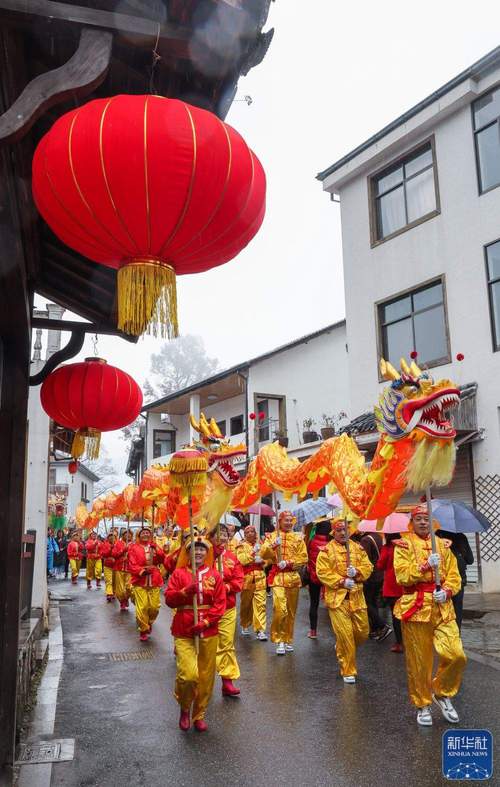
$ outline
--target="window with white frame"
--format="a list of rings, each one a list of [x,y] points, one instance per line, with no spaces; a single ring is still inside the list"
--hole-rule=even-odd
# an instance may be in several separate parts
[[[472,106],[475,144],[478,173],[479,189],[481,193],[500,185],[500,88],[496,88],[475,101]]]
[[[153,430],[153,458],[157,458],[163,456],[173,453],[176,449],[175,444],[175,431],[171,430]]]
[[[418,354],[418,363],[422,365],[435,366],[449,362],[450,354],[443,281],[440,279],[377,305],[378,306],[379,336],[380,349],[384,358],[398,368],[401,357],[407,357],[414,349]]]
[[[495,351],[500,350],[500,240],[487,246],[486,251],[487,276],[491,323],[492,331],[493,347]]]
[[[438,213],[437,186],[433,145],[428,142],[371,178],[372,212],[372,241],[377,242],[388,238]]]

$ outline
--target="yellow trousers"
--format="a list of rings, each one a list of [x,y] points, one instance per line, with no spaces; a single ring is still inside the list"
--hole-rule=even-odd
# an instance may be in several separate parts
[[[91,581],[93,579],[100,582],[102,574],[102,562],[100,558],[96,559],[88,558],[86,568],[86,577],[87,581]]]
[[[236,627],[236,607],[226,611],[218,623],[218,644],[216,658],[216,669],[218,674],[223,678],[234,680],[240,678],[240,671],[238,663],[234,644]]]
[[[136,619],[138,628],[141,633],[147,631],[155,620],[158,615],[160,607],[160,587],[144,588],[135,586],[133,589],[133,594],[136,611]]]
[[[71,558],[69,562],[70,562],[71,572],[72,579],[78,577],[81,565],[81,560],[73,558]]]
[[[104,566],[103,571],[104,575],[105,587],[105,591],[107,596],[111,596],[115,594],[115,573],[112,568]]]
[[[369,631],[369,623],[366,609],[351,610],[348,601],[344,600],[338,608],[328,610],[332,627],[336,638],[336,654],[342,676],[357,676],[356,657],[356,648],[368,639]]]
[[[273,598],[273,615],[271,627],[271,640],[276,643],[283,642],[289,644],[293,642],[294,627],[300,587],[272,587]]]
[[[115,586],[115,594],[117,598],[120,602],[125,601],[129,599],[131,590],[131,586],[130,581],[131,577],[130,573],[121,571],[115,571],[115,580],[114,578]]]
[[[174,695],[181,708],[188,711],[193,703],[192,716],[193,721],[203,718],[212,694],[216,669],[216,659],[218,640],[218,636],[199,638],[199,653],[196,653],[194,638],[174,637],[177,670]]]
[[[266,589],[252,589],[242,590],[240,597],[240,624],[242,628],[248,628],[252,625],[255,632],[266,630]]]
[[[456,620],[443,623],[435,605],[429,622],[421,622],[401,621],[410,701],[419,708],[432,704],[432,694],[442,697],[454,697],[460,688],[463,671],[467,660],[463,648]],[[435,677],[432,679],[433,665],[433,649],[438,654],[438,665]]]

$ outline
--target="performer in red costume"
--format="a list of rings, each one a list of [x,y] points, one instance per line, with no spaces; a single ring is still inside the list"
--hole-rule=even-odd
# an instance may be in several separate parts
[[[114,545],[111,553],[114,560],[114,566],[115,594],[120,604],[120,611],[126,611],[129,606],[129,601],[131,590],[131,579],[128,567],[128,549],[132,542],[132,533],[125,528],[121,533],[119,538]]]
[[[93,530],[85,543],[86,557],[86,569],[87,589],[92,589],[92,580],[95,579],[96,583],[96,588],[100,588],[101,584],[102,568],[102,562],[99,555],[99,549],[100,543],[97,537],[97,533]]]
[[[195,568],[195,578],[188,567],[176,568],[170,578],[165,594],[167,606],[176,609],[171,629],[174,637],[177,671],[174,695],[181,708],[179,727],[186,732],[191,726],[191,711],[195,729],[201,733],[209,729],[204,719],[205,714],[213,689],[215,677],[218,640],[218,623],[224,614],[226,606],[226,592],[223,581],[219,573],[205,563],[211,543],[201,534],[195,533],[193,546],[190,537],[186,543],[186,550],[194,548]],[[199,623],[195,624],[194,601],[196,597]]]
[[[82,561],[84,554],[80,531],[75,531],[72,536],[67,548],[67,554],[69,559],[71,570],[71,578],[72,584],[77,584],[78,577]]]
[[[99,544],[99,556],[103,563],[103,570],[105,583],[106,599],[108,603],[114,601],[115,597],[115,574],[114,569],[115,559],[112,555],[112,551],[116,538],[114,533],[110,532],[107,536],[107,539]]]
[[[163,578],[158,566],[163,563],[164,555],[162,549],[155,544],[151,528],[143,527],[139,532],[139,542],[129,546],[128,553],[128,565],[131,576],[131,582],[133,590],[133,599],[136,610],[136,619],[140,635],[140,641],[145,642],[151,634],[153,624],[158,614],[160,606],[160,589],[163,583]]]

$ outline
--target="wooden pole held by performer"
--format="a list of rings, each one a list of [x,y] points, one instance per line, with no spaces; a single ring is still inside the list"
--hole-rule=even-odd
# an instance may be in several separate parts
[[[429,521],[432,552],[436,554],[437,552],[437,544],[435,532],[434,532],[432,516],[433,515],[432,508],[431,486],[427,486],[425,492],[426,498],[427,510]],[[439,567],[437,566],[433,568],[434,578],[437,590],[439,590],[441,586],[440,579]]]
[[[191,542],[191,546],[190,550],[191,554],[191,567],[194,581],[196,582],[196,570],[195,553],[194,530],[192,511],[192,498],[190,494],[188,499],[189,517],[189,523]],[[193,594],[193,612],[194,624],[197,625],[199,621],[197,593]],[[199,637],[195,635],[194,639],[196,652],[199,653]]]
[[[279,517],[278,515],[277,506],[276,491],[272,491],[272,499],[273,509],[275,513],[276,523],[276,529],[277,537],[280,537]],[[277,549],[277,563],[281,562],[283,558],[282,555],[282,548],[280,543]]]

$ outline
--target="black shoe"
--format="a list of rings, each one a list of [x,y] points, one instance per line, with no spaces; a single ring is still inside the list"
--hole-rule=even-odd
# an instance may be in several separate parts
[[[392,629],[390,626],[386,625],[379,633],[378,632],[376,637],[375,637],[377,642],[380,642],[384,640],[392,633]]]

